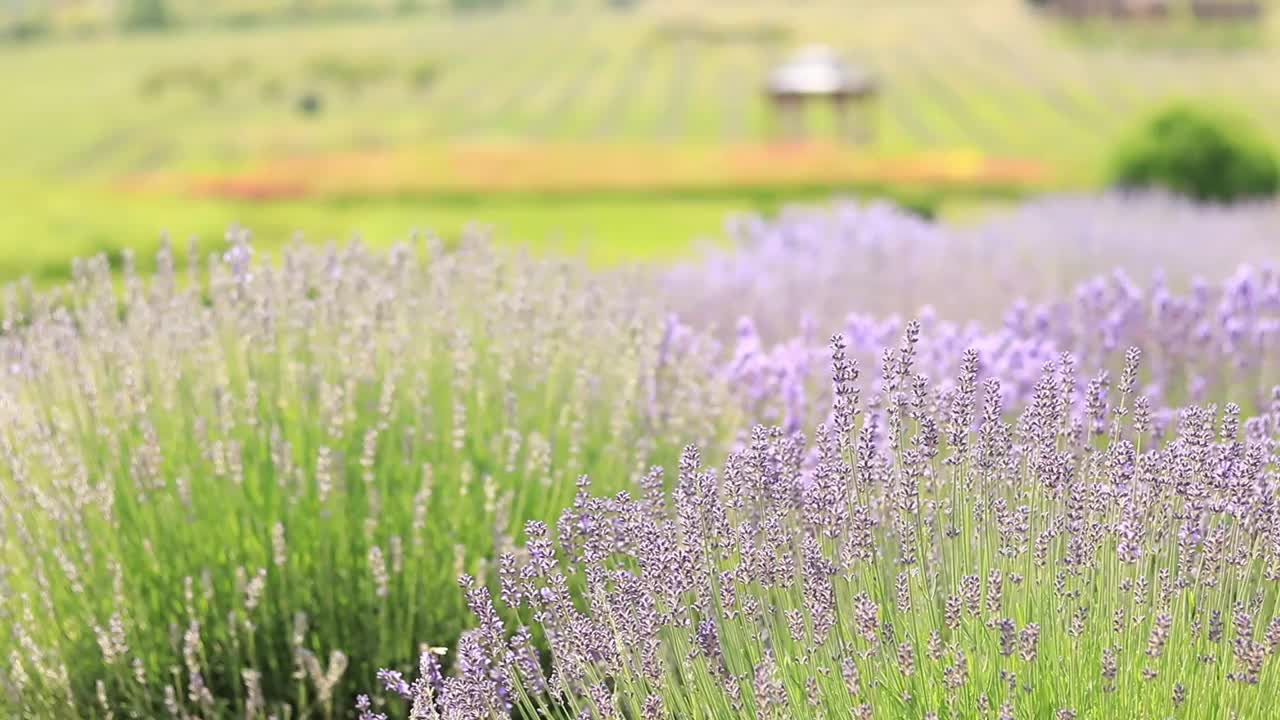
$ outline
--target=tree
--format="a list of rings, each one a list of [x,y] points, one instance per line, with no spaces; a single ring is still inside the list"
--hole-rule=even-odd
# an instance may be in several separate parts
[[[1114,184],[1123,187],[1162,187],[1201,201],[1224,202],[1274,195],[1280,185],[1280,168],[1270,147],[1242,118],[1221,112],[1179,102],[1161,110],[1128,136],[1112,154],[1111,177]]]
[[[123,21],[124,28],[134,30],[152,30],[161,29],[170,25],[171,19],[166,0],[126,0]]]

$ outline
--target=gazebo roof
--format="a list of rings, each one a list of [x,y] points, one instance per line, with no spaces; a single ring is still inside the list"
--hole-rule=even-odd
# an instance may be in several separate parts
[[[825,96],[870,94],[875,88],[874,79],[866,69],[850,64],[832,49],[824,46],[811,46],[799,50],[770,73],[767,85],[768,92],[774,95]]]

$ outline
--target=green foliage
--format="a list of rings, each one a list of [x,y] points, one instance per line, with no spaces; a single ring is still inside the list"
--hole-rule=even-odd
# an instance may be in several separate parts
[[[306,72],[313,80],[335,84],[349,94],[358,94],[370,86],[382,82],[392,73],[391,65],[387,60],[378,58],[347,57],[335,55],[323,55],[312,58],[308,63]]]
[[[652,31],[653,40],[660,43],[677,43],[690,41],[715,46],[740,44],[745,45],[774,46],[789,41],[792,35],[792,29],[786,25],[767,21],[723,22],[694,17],[669,20],[659,24]]]
[[[48,23],[42,18],[23,18],[12,22],[0,32],[0,39],[6,39],[15,42],[26,42],[39,39],[46,35],[49,31]]]
[[[900,207],[907,212],[920,218],[926,220],[933,220],[937,219],[941,202],[936,196],[916,196],[899,200]]]
[[[138,30],[153,30],[165,28],[171,23],[171,17],[166,0],[128,0],[124,15],[123,23],[127,29]]]
[[[240,57],[221,65],[193,62],[158,67],[143,75],[138,88],[139,94],[149,99],[162,97],[175,92],[188,92],[209,102],[218,101],[232,88],[251,76],[254,71],[254,64],[246,58]]]
[[[492,10],[501,8],[511,4],[506,0],[450,0],[450,6],[453,10],[458,11]]]
[[[1113,154],[1110,172],[1112,183],[1124,188],[1161,187],[1204,201],[1225,202],[1275,194],[1280,183],[1280,173],[1274,153],[1258,135],[1239,118],[1180,102],[1159,111],[1124,140]]]
[[[297,101],[296,105],[298,112],[306,116],[312,116],[317,115],[323,111],[324,104],[322,96],[313,92],[307,92],[300,96]]]
[[[22,693],[0,693],[2,717],[163,717],[168,693],[189,717],[343,717],[340,710],[381,664],[402,664],[416,656],[420,640],[451,647],[467,616],[454,579],[461,571],[484,575],[478,560],[514,543],[526,519],[550,519],[575,496],[577,475],[588,472],[617,490],[651,464],[673,462],[685,437],[722,448],[736,422],[726,389],[708,381],[712,358],[696,341],[663,351],[663,312],[623,276],[594,276],[573,263],[514,257],[472,237],[451,250],[438,244],[400,245],[389,253],[291,246],[275,268],[250,263],[250,248],[240,236],[224,258],[204,263],[194,247],[185,268],[169,247],[161,250],[149,281],[137,275],[131,252],[117,256],[125,295],[117,295],[109,256],[78,264],[76,283],[45,302],[9,303],[4,324],[23,329],[5,340],[35,354],[30,377],[0,376],[0,447],[31,450],[0,464],[0,607],[14,610],[13,622],[0,623],[0,689],[12,667],[24,677]],[[84,482],[66,486],[64,469],[75,467]]]
[[[284,83],[280,77],[272,75],[264,78],[259,86],[259,94],[262,99],[266,101],[273,101],[277,100],[284,94],[285,87]]]
[[[412,89],[420,91],[430,88],[438,78],[440,70],[439,64],[433,60],[420,60],[409,68],[408,77],[409,84]]]

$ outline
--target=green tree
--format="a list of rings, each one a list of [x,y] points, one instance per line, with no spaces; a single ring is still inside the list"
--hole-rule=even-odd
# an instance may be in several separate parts
[[[1227,202],[1254,197],[1274,195],[1280,185],[1280,167],[1271,148],[1243,118],[1185,103],[1175,103],[1156,113],[1123,140],[1112,155],[1110,173],[1113,184],[1122,187],[1161,187],[1202,201]]]
[[[123,23],[126,28],[141,30],[153,30],[167,27],[172,20],[166,0],[128,0],[125,4]]]

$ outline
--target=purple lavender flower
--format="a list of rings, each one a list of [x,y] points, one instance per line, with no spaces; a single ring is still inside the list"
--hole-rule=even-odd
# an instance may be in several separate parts
[[[975,717],[999,707],[1001,715],[1104,716],[1123,713],[1137,688],[1163,686],[1169,703],[1187,704],[1186,687],[1209,688],[1241,712],[1262,698],[1280,635],[1280,622],[1267,600],[1268,577],[1280,572],[1275,440],[1233,406],[1185,408],[1166,439],[1134,439],[1121,419],[1141,368],[1132,352],[1112,394],[1105,373],[1076,388],[1073,358],[1062,355],[1042,364],[1029,404],[1009,413],[999,379],[976,380],[972,352],[956,388],[942,395],[911,371],[918,359],[913,329],[902,346],[886,355],[893,394],[877,396],[851,427],[821,422],[807,449],[801,436],[757,426],[716,472],[705,467],[703,452],[686,446],[670,503],[653,486],[642,496],[592,496],[585,481],[556,527],[530,526],[526,547],[503,560],[500,574],[526,583],[518,595],[547,639],[549,676],[530,649],[533,634],[522,626],[504,646],[500,612],[481,586],[464,577],[467,599],[479,624],[459,642],[457,669],[440,694],[441,717],[480,718],[486,713],[583,717],[676,717],[693,706],[715,716],[797,717],[819,712],[857,717],[945,697],[949,711]],[[1097,679],[1100,693],[1078,693],[1051,679],[1069,671]],[[832,386],[854,383],[835,340]],[[833,394],[833,419],[855,393],[845,386]],[[1092,658],[1067,652],[1081,646],[1101,648]]]

